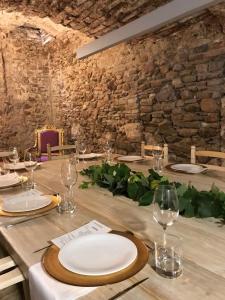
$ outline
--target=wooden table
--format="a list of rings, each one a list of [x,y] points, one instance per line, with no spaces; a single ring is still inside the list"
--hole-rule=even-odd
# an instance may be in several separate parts
[[[180,216],[175,224],[167,231],[176,234],[183,238],[184,271],[182,276],[174,280],[162,278],[147,264],[144,269],[130,279],[116,284],[100,287],[93,292],[82,298],[90,300],[105,300],[139,280],[147,276],[149,279],[124,295],[121,299],[138,300],[157,300],[209,300],[225,299],[225,228],[219,225],[215,219],[188,219]],[[60,215],[54,210],[49,215],[19,224],[7,229],[3,224],[0,228],[1,240],[26,276],[29,267],[39,261],[44,250],[35,253],[33,252],[47,245],[47,241],[79,227],[88,222],[95,219],[116,230],[130,230],[146,242],[154,239],[154,235],[162,232],[161,227],[153,221],[151,206],[145,207],[139,207],[132,200],[122,196],[114,196],[108,191],[95,186],[85,190],[77,188],[84,179],[80,174],[76,188],[76,196],[77,209],[75,215]],[[221,189],[225,191],[225,169],[214,168],[205,174],[191,175],[173,173],[169,171],[164,172],[170,179],[188,183],[190,181],[199,189],[209,189],[213,182]],[[35,171],[35,181],[42,190],[50,193],[63,192],[63,187],[60,181],[60,167],[63,160],[54,160],[43,164],[41,168]],[[132,169],[140,170],[146,173],[150,167],[149,162],[129,164]]]

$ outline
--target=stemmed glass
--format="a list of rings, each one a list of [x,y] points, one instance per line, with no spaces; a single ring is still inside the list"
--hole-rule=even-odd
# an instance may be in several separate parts
[[[84,142],[81,142],[79,145],[79,151],[84,155],[84,154],[86,151],[86,146]],[[83,159],[82,162],[85,163],[87,162],[85,160],[84,157],[83,155]]]
[[[27,151],[24,156],[24,164],[26,169],[29,173],[30,181],[30,188],[33,189],[35,184],[34,183],[34,170],[36,169],[37,165],[37,156],[35,152],[31,152]]]
[[[163,166],[162,163],[162,159],[163,153],[162,148],[159,144],[155,144],[157,145],[154,145],[154,147],[152,151],[153,161],[153,168],[155,172],[161,173],[162,171]]]
[[[66,189],[66,193],[65,193],[63,201],[60,204],[59,208],[59,212],[64,212],[73,213],[75,209],[75,207],[73,199],[73,189],[77,181],[78,176],[76,168],[76,162],[73,161],[75,160],[69,160],[67,161],[62,163],[61,168],[61,180]]]
[[[10,157],[9,155],[9,160],[13,163],[14,169],[14,174],[15,172],[15,167],[17,162],[19,162],[19,157],[18,152],[16,147],[14,147],[11,152]]]
[[[105,153],[106,158],[106,162],[109,163],[111,162],[111,157],[112,149],[111,144],[108,140],[105,145],[104,143],[103,149]]]
[[[179,212],[179,202],[175,186],[171,185],[159,185],[159,187],[155,190],[153,202],[153,219],[162,226],[163,230],[163,235],[164,247],[166,244],[166,231],[167,227],[172,225],[176,220],[178,218]]]

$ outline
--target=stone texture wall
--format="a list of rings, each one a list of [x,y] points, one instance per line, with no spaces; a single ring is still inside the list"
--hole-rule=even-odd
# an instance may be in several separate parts
[[[48,84],[49,77],[48,62],[48,53],[44,51],[43,47],[33,41],[29,41],[19,29],[9,33],[1,40],[0,55],[0,131],[0,147],[2,148],[15,145],[21,149],[31,146],[34,142],[34,131],[36,127],[44,124],[50,119],[50,104],[48,94],[49,85]]]
[[[142,140],[149,142],[165,142],[169,143],[170,158],[179,161],[185,161],[190,155],[190,147],[193,143],[199,148],[219,150],[224,150],[225,110],[225,50],[224,27],[225,21],[223,16],[216,17],[211,13],[207,13],[192,24],[180,26],[168,34],[149,35],[126,44],[122,44],[86,59],[80,61],[76,60],[75,53],[76,48],[88,41],[88,37],[77,31],[68,31],[57,37],[55,41],[44,47],[12,37],[10,49],[3,52],[7,59],[6,67],[12,71],[6,73],[10,84],[8,94],[4,96],[4,76],[0,75],[0,91],[4,100],[1,104],[1,143],[10,145],[18,143],[22,146],[31,144],[33,140],[32,132],[34,128],[52,121],[57,125],[65,129],[67,141],[70,137],[71,127],[75,128],[79,125],[79,133],[86,141],[92,151],[101,150],[106,138],[110,137],[114,143],[115,151],[122,153],[140,153],[140,144]],[[4,68],[0,57],[0,69]]]
[[[140,149],[140,143],[143,138],[146,142],[159,141],[169,143],[170,157],[177,160],[184,160],[190,156],[190,147],[193,143],[199,148],[204,148],[218,150],[224,150],[224,113],[221,109],[222,104],[224,108],[224,86],[225,46],[223,29],[217,18],[212,15],[207,15],[197,23],[187,27],[185,26],[171,35],[162,37],[146,37],[127,44],[120,45],[82,61],[77,61],[73,56],[73,51],[78,45],[73,42],[73,33],[67,33],[72,36],[64,37],[69,43],[59,42],[50,49],[52,53],[53,83],[54,96],[57,122],[69,130],[72,124],[80,124],[82,133],[85,137],[88,144],[93,145],[93,149],[100,148],[106,137],[110,135],[114,142],[116,150],[121,153],[138,153]],[[54,78],[58,78],[61,71],[63,89]]]

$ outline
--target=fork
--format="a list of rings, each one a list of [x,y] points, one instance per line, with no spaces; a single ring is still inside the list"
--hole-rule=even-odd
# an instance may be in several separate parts
[[[135,287],[139,285],[148,279],[150,278],[148,277],[145,278],[135,283],[121,291],[116,294],[108,299],[109,300],[114,300],[130,291],[130,290],[135,288]]]

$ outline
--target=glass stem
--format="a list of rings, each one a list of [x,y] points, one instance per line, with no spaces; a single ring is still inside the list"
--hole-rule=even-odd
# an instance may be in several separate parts
[[[167,226],[163,226],[163,246],[165,249],[166,245],[166,230]]]
[[[30,177],[31,175],[31,188],[34,189],[34,171],[32,168],[31,172]]]

